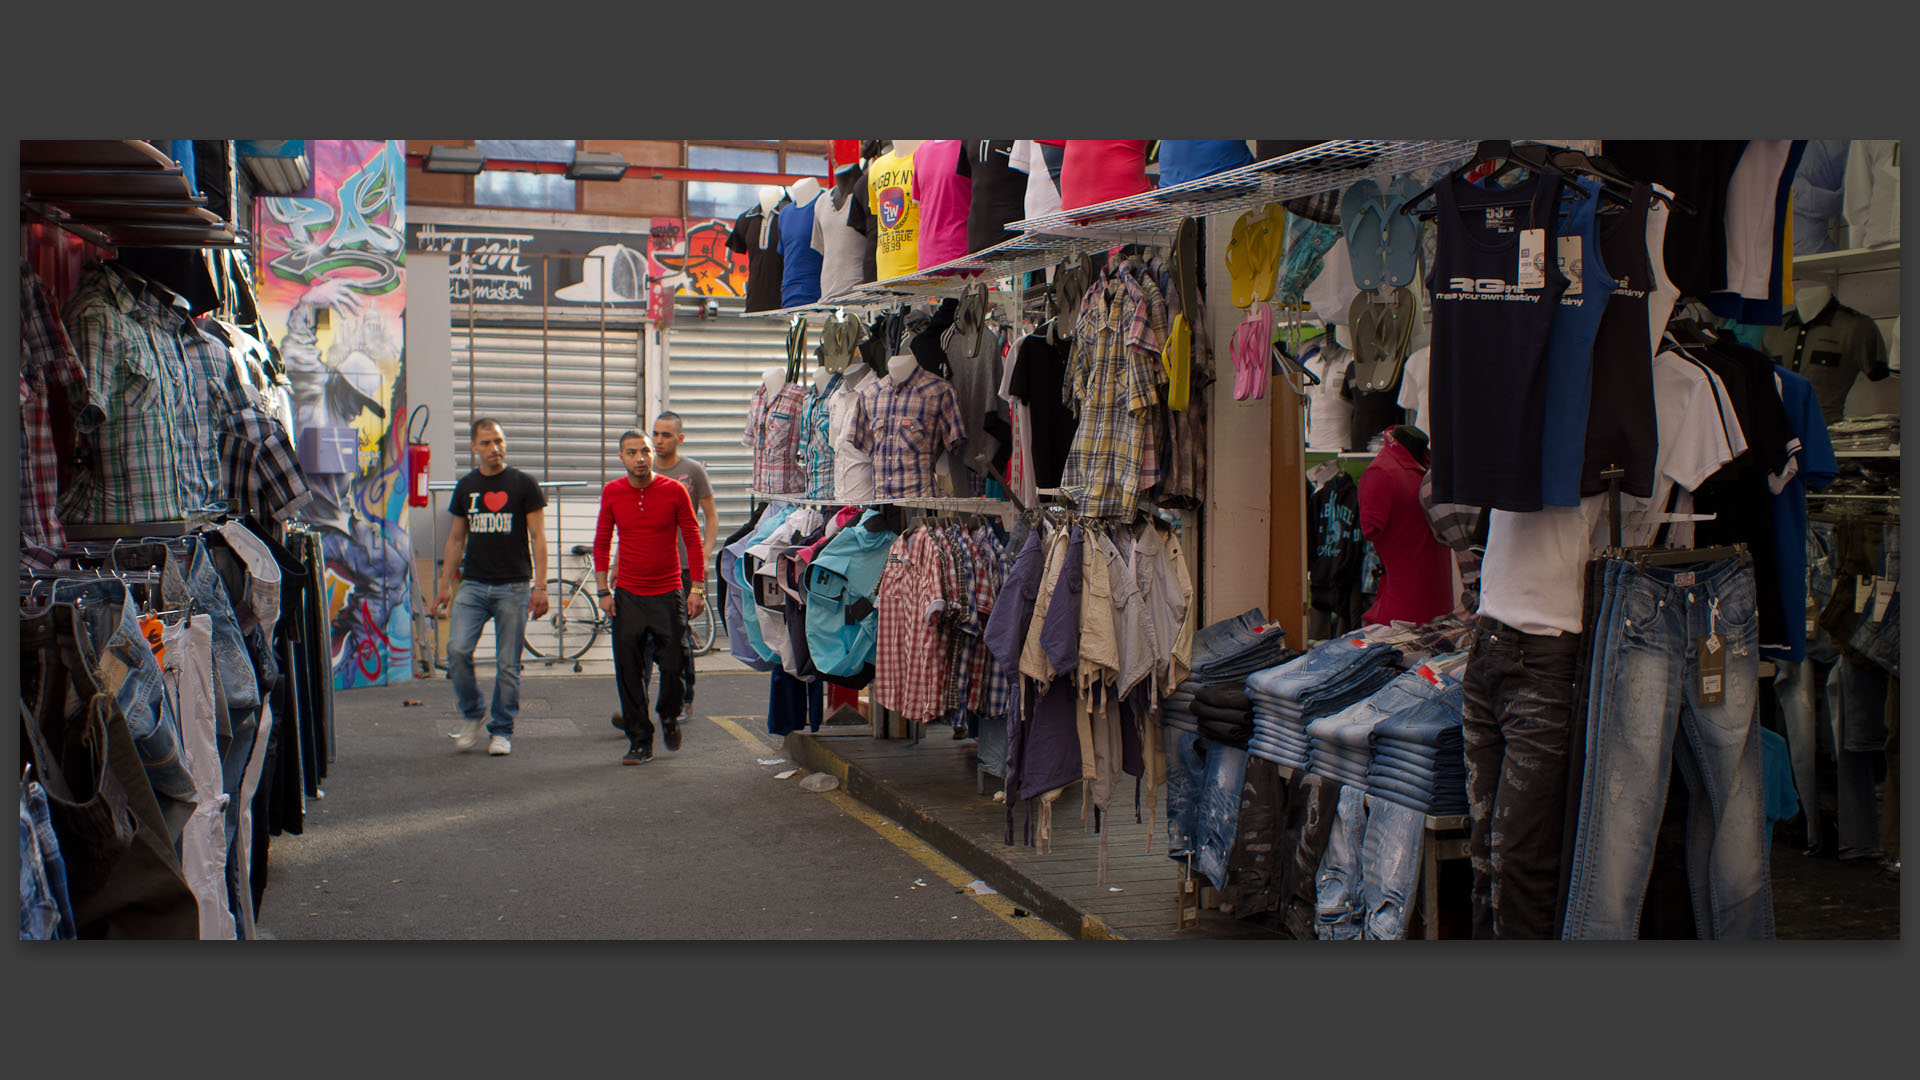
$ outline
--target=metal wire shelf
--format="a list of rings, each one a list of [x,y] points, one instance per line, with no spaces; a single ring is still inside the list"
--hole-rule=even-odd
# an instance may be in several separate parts
[[[1052,265],[1066,258],[1126,243],[1166,246],[1185,218],[1242,212],[1268,204],[1343,188],[1364,177],[1389,175],[1454,162],[1471,155],[1477,143],[1471,140],[1331,140],[1284,156],[1118,200],[1010,223],[1005,227],[1020,234],[998,244],[919,272],[858,286],[842,294],[813,303],[757,313],[748,317],[785,318],[798,314],[889,306],[906,300],[949,295],[985,275],[1002,278]]]

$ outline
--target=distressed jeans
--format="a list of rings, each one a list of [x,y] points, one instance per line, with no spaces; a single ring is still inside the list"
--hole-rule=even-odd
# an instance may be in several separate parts
[[[1170,858],[1183,859],[1197,851],[1200,791],[1205,776],[1206,754],[1199,748],[1200,738],[1195,732],[1166,725],[1163,729],[1166,765],[1165,796]]]
[[[1316,880],[1316,929],[1319,940],[1358,940],[1362,935],[1363,909],[1363,842],[1366,815],[1363,789],[1342,783],[1338,788],[1336,815]]]
[[[1563,844],[1568,745],[1577,657],[1583,635],[1529,635],[1488,617],[1481,617],[1463,680],[1463,734],[1470,816],[1469,859],[1472,870],[1473,936],[1477,939],[1540,939],[1552,937]]]
[[[511,738],[519,707],[523,632],[529,614],[530,582],[494,583],[467,581],[460,586],[449,616],[449,667],[459,711],[468,722],[486,721],[489,734]],[[474,649],[487,622],[493,622],[496,654],[494,683],[490,710],[479,688],[474,667]]]
[[[1407,906],[1418,886],[1425,815],[1420,811],[1383,799],[1375,798],[1368,809],[1365,834],[1362,844],[1362,938],[1368,940],[1401,940],[1405,935]]]
[[[1635,939],[1672,768],[1678,767],[1689,792],[1686,829],[1686,861],[1698,936],[1702,939],[1765,939],[1774,936],[1759,731],[1756,720],[1759,610],[1751,562],[1745,557],[1694,568],[1619,566],[1593,675],[1598,708],[1590,714],[1582,791],[1562,937],[1569,939]],[[1698,648],[1711,632],[1718,635],[1725,658],[1723,701],[1709,704],[1703,698]]]
[[[1210,741],[1206,745],[1204,774],[1198,800],[1197,820],[1196,867],[1218,888],[1225,887],[1227,866],[1237,830],[1242,787],[1244,783],[1247,754],[1245,749]]]

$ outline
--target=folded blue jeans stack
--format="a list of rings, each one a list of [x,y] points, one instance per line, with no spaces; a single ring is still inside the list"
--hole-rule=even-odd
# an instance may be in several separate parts
[[[1375,692],[1398,675],[1395,665],[1401,655],[1392,646],[1341,638],[1323,643],[1292,661],[1248,675],[1245,688],[1253,704],[1255,731],[1248,747],[1253,754],[1300,771],[1308,768],[1310,748],[1306,727],[1313,719],[1341,711]]]
[[[1208,749],[1193,709],[1197,692],[1208,686],[1240,686],[1248,672],[1271,666],[1290,658],[1282,628],[1266,626],[1258,608],[1204,627],[1195,633],[1191,673],[1161,704],[1166,768],[1166,807],[1170,856],[1179,859],[1199,850],[1201,831],[1201,799],[1209,781]],[[1213,779],[1224,785],[1227,778],[1216,755]]]
[[[1459,683],[1452,683],[1418,706],[1397,713],[1381,721],[1373,730],[1373,758],[1369,768],[1369,793],[1435,817],[1468,813],[1462,720],[1463,690]]]

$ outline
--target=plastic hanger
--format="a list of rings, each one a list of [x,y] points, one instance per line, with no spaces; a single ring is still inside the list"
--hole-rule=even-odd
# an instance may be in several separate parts
[[[1475,154],[1466,162],[1437,180],[1400,207],[1399,212],[1404,215],[1423,216],[1433,213],[1433,208],[1421,209],[1421,204],[1433,197],[1443,184],[1463,180],[1478,166],[1497,161],[1504,162],[1487,177],[1489,183],[1506,175],[1516,168],[1524,167],[1571,182],[1575,178],[1565,170],[1545,160],[1537,162],[1517,157],[1510,140],[1485,140],[1478,144]],[[1584,199],[1587,193],[1573,184],[1571,198]]]

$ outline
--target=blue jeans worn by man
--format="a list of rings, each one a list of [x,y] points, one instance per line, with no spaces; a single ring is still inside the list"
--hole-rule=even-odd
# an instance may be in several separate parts
[[[521,658],[524,627],[528,617],[531,582],[491,583],[468,581],[461,586],[452,604],[449,619],[448,661],[460,713],[468,723],[485,721],[488,734],[511,739],[520,703]],[[487,622],[493,622],[496,654],[494,682],[490,709],[482,695],[474,670],[474,649]]]
[[[1635,938],[1672,767],[1679,767],[1688,786],[1687,865],[1699,938],[1771,938],[1773,927],[1757,718],[1758,607],[1751,562],[1744,557],[1698,567],[1639,567],[1623,563],[1611,578],[1610,619],[1599,627],[1594,680],[1596,707],[1589,717],[1587,753],[1562,937],[1569,939],[1630,939]],[[1723,701],[1707,703],[1703,691],[1699,650],[1711,633],[1724,656]]]

